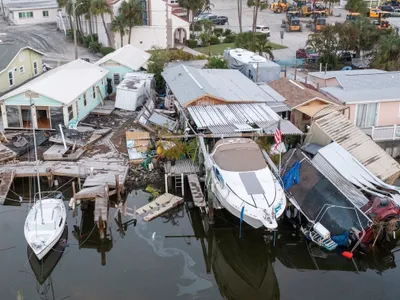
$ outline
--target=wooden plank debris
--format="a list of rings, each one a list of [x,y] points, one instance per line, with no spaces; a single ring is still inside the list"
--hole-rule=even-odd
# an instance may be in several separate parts
[[[11,160],[17,157],[17,153],[12,150],[6,146],[4,144],[0,143],[0,162],[2,162],[6,161]]]
[[[150,141],[150,133],[148,132],[136,131],[126,131],[126,142],[129,159],[132,163],[140,163],[145,159],[145,155],[144,153],[148,150],[148,146]]]
[[[154,200],[148,204],[141,207],[136,210],[136,214],[143,217],[144,221],[148,222],[174,208],[183,203],[183,198],[167,193],[165,193]]]
[[[108,197],[96,197],[95,200],[94,220],[96,222],[100,221],[100,217],[102,221],[107,221],[108,217]]]
[[[4,204],[6,198],[12,183],[13,182],[15,173],[14,170],[11,170],[11,171],[3,173],[1,180],[0,187],[0,204]]]
[[[91,110],[90,114],[99,115],[109,115],[114,111],[115,107],[115,103],[114,101],[106,100],[105,102],[104,100],[104,105],[102,104],[100,104],[93,109],[94,110]]]
[[[199,207],[203,212],[203,210],[205,206],[205,202],[204,197],[198,177],[196,174],[189,174],[188,176],[187,174],[188,181],[192,196],[195,206]]]
[[[91,135],[90,137],[82,138],[76,138],[65,136],[65,141],[68,146],[71,146],[84,147],[94,143],[109,133],[113,129],[109,128],[102,128],[104,129],[93,130]],[[49,141],[59,144],[63,144],[63,141],[60,133],[49,138]],[[78,126],[78,130],[79,132],[79,128]]]
[[[168,162],[164,165],[165,169],[165,173],[172,175],[191,174],[195,174],[200,172],[200,169],[198,165],[191,160],[189,159],[185,159],[181,160],[176,160],[175,165],[171,165],[170,161]]]

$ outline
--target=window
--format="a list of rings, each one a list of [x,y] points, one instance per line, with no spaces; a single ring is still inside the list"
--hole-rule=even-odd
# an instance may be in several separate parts
[[[19,69],[20,74],[23,74],[25,72],[24,67],[25,66],[21,66]]]
[[[71,105],[69,106],[68,107],[68,119],[69,121],[73,119],[73,106]]]
[[[378,103],[373,103],[371,104],[361,104],[357,105],[356,126],[362,128],[375,126],[377,121],[378,107]]]
[[[116,73],[114,73],[113,76],[114,84],[117,85],[120,83],[120,74]]]
[[[11,88],[14,84],[14,76],[13,71],[9,71],[8,74],[9,81],[9,85]]]
[[[42,11],[43,18],[44,17],[49,17],[49,11]]]
[[[36,61],[34,61],[33,66],[34,75],[38,75],[38,62]]]
[[[18,16],[19,16],[20,19],[31,18],[33,18],[33,12],[19,12]]]
[[[93,85],[92,90],[92,96],[94,100],[96,97],[95,85],[94,87]]]
[[[87,100],[86,91],[83,95],[83,100],[84,106],[87,106]]]

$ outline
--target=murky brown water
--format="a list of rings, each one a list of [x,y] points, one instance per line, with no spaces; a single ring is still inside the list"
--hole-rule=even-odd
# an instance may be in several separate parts
[[[101,243],[96,229],[93,224],[93,214],[89,211],[81,212],[75,217],[68,211],[68,239],[64,253],[58,251],[43,265],[28,258],[29,254],[23,234],[23,226],[28,208],[27,203],[20,206],[0,206],[0,299],[17,299],[17,292],[22,293],[25,299],[94,299],[98,300],[115,299],[263,299],[361,299],[399,299],[400,286],[398,280],[400,272],[396,262],[400,257],[395,244],[366,255],[356,255],[353,261],[346,260],[337,253],[327,253],[305,242],[301,234],[297,233],[287,224],[282,224],[274,242],[272,235],[245,227],[239,240],[238,219],[218,213],[214,229],[205,232],[200,215],[185,205],[165,217],[156,219],[149,223],[139,221],[136,226],[129,225],[122,230],[112,218],[116,210],[111,209],[106,242]],[[142,191],[134,191],[128,198],[129,207],[140,206],[148,201],[149,195]],[[14,188],[22,193],[22,185]]]

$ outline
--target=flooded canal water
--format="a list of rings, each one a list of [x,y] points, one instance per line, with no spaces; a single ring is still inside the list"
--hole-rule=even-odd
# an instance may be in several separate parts
[[[113,218],[116,209],[110,209],[107,240],[100,244],[98,232],[93,223],[93,214],[90,210],[82,213],[78,208],[78,216],[72,216],[72,211],[68,211],[68,236],[64,253],[57,249],[52,259],[43,265],[32,259],[23,235],[23,225],[28,209],[28,203],[21,206],[0,206],[0,299],[39,299],[94,299],[98,300],[119,299],[262,299],[326,299],[400,299],[400,269],[396,267],[400,256],[395,245],[390,245],[385,249],[379,249],[368,255],[357,254],[354,260],[346,260],[337,253],[327,253],[307,243],[289,224],[282,223],[274,241],[273,236],[262,231],[244,227],[239,239],[238,220],[223,214],[217,214],[215,226],[205,233],[199,212],[185,205],[165,216],[146,223],[139,220],[137,224],[119,227]],[[128,195],[128,207],[140,206],[148,202],[149,194],[139,190]]]

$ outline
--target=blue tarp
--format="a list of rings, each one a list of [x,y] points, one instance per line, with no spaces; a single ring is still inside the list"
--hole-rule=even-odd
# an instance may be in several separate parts
[[[344,233],[340,235],[332,236],[331,239],[338,244],[338,246],[342,247],[346,247],[349,246],[349,233],[350,232],[346,231]]]
[[[287,190],[292,186],[295,184],[298,184],[300,181],[300,163],[298,160],[292,167],[282,178],[284,186],[284,189]]]

